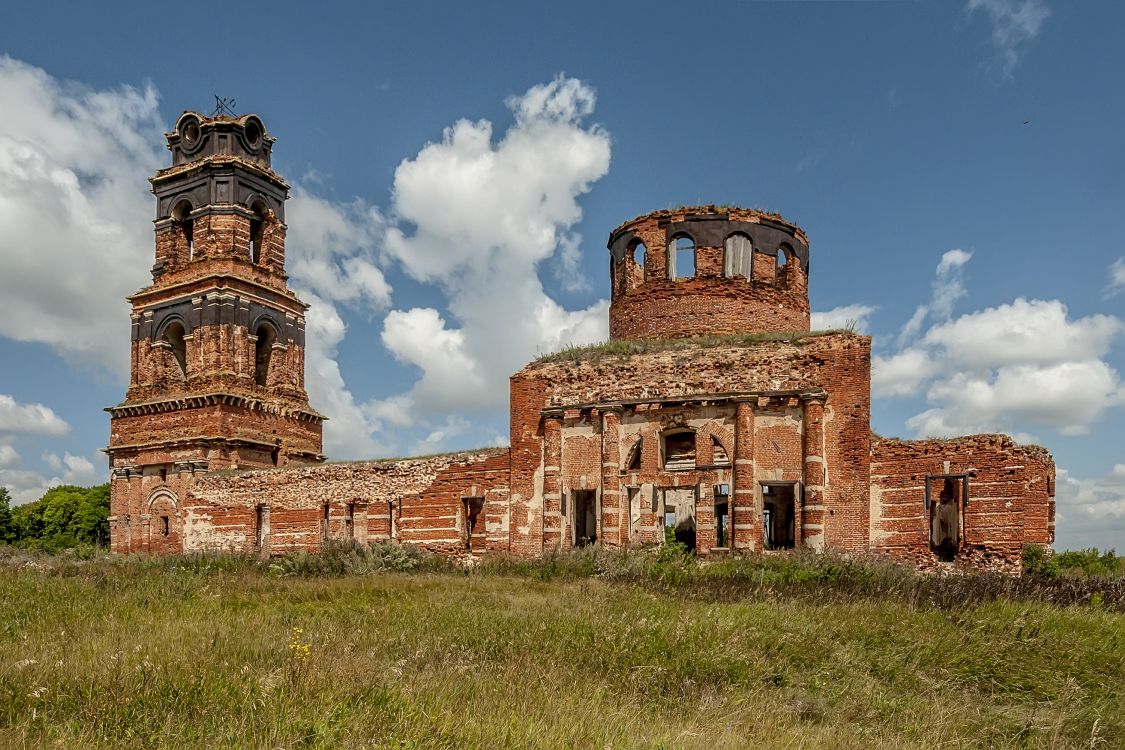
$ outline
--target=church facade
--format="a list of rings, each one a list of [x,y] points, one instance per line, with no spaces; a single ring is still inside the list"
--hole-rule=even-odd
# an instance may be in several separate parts
[[[270,167],[272,140],[257,116],[207,118],[188,111],[167,138],[173,164],[152,178],[157,207],[154,283],[133,296],[132,379],[124,401],[111,409],[111,537],[114,551],[161,553],[219,549],[267,554],[320,549],[329,539],[394,540],[446,553],[535,555],[592,544],[618,548],[658,545],[673,537],[704,556],[802,548],[889,556],[923,568],[956,563],[1012,568],[1024,543],[1051,544],[1054,534],[1054,464],[1046,450],[996,434],[927,442],[883,439],[870,432],[870,338],[847,331],[811,332],[808,290],[810,251],[805,232],[776,214],[728,207],[704,206],[660,211],[633,219],[610,233],[610,342],[541,358],[510,377],[511,447],[390,461],[322,463],[322,417],[309,404],[304,388],[304,305],[286,286],[284,204],[288,186]]]

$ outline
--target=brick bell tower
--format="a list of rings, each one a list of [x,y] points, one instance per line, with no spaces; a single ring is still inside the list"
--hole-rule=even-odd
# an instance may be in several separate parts
[[[113,551],[179,552],[191,518],[183,504],[195,476],[214,470],[266,467],[322,461],[322,416],[310,407],[304,385],[304,317],[307,307],[286,285],[284,204],[289,185],[271,168],[272,138],[257,115],[209,117],[186,111],[166,138],[173,162],[150,180],[156,199],[154,282],[129,298],[132,307],[130,384],[124,402],[106,409],[112,417],[108,452],[111,471],[111,547]]]

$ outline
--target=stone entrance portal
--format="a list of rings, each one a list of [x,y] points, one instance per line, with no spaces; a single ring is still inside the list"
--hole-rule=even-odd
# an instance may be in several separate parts
[[[667,488],[662,491],[664,498],[664,527],[673,529],[675,540],[694,551],[696,547],[696,488]]]

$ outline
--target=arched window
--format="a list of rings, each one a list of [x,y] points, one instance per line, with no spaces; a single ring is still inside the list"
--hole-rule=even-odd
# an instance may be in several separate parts
[[[667,470],[687,470],[695,468],[696,460],[695,432],[688,429],[681,429],[663,434],[663,445],[664,467]]]
[[[713,465],[729,465],[730,461],[728,453],[722,444],[716,436],[711,435],[712,445],[712,461]]]
[[[189,261],[193,259],[194,253],[193,221],[190,217],[192,210],[192,206],[190,202],[186,200],[181,200],[172,210],[171,216],[183,241],[186,245],[187,251],[186,255]]]
[[[741,276],[750,279],[752,275],[753,248],[751,238],[743,233],[737,233],[729,236],[724,243],[724,275],[729,278]]]
[[[793,253],[792,249],[785,245],[781,245],[778,250],[777,255],[777,265],[776,278],[779,282],[784,279],[784,269]]]
[[[255,383],[259,386],[267,386],[269,370],[273,347],[277,340],[276,333],[272,325],[264,323],[259,325],[256,332],[257,338],[255,350]]]
[[[264,232],[266,221],[267,207],[260,201],[256,201],[251,208],[254,214],[250,222],[250,258],[253,263],[257,264],[261,262],[264,248],[263,249]]]
[[[647,249],[645,245],[638,240],[631,245],[630,250],[634,264],[642,269],[645,268]]]
[[[637,440],[628,453],[624,465],[625,470],[631,470],[635,471],[640,469],[643,444],[643,438]]]
[[[680,236],[673,239],[668,255],[669,264],[668,275],[669,279],[681,279],[695,277],[696,269],[696,249],[694,241],[689,236]]]
[[[183,325],[179,321],[174,321],[165,328],[162,339],[169,347],[176,363],[178,367],[179,376],[186,379],[186,353],[185,330]]]

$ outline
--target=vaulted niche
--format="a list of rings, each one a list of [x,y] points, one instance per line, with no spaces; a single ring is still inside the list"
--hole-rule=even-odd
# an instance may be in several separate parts
[[[277,341],[277,334],[271,325],[264,323],[258,326],[256,333],[257,337],[255,352],[255,383],[259,386],[268,386],[269,369],[274,345]]]

